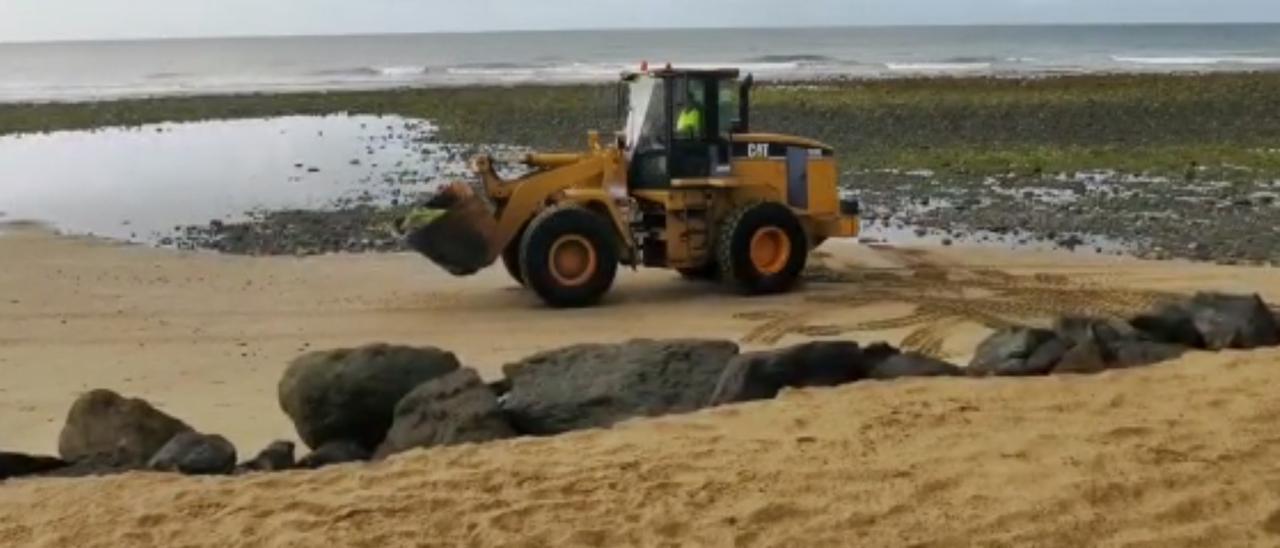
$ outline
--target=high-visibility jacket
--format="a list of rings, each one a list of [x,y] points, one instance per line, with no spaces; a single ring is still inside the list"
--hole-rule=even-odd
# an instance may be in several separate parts
[[[682,136],[692,138],[700,137],[702,134],[702,120],[701,111],[694,107],[687,107],[680,115],[677,122],[677,133]]]

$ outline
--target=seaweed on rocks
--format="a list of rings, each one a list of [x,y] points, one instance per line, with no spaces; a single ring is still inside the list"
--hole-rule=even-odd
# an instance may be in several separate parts
[[[406,247],[390,228],[394,220],[408,211],[408,206],[379,207],[370,205],[359,205],[340,209],[311,211],[307,210],[270,211],[254,214],[252,220],[230,223],[216,220],[208,224],[182,227],[178,236],[174,237],[171,245],[186,249],[205,249],[240,255],[314,255],[332,253],[384,252],[403,251]]]

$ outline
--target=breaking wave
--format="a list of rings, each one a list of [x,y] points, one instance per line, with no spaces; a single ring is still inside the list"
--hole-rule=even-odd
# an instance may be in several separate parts
[[[746,59],[746,63],[771,64],[818,64],[835,63],[839,61],[829,56],[813,54],[773,54],[769,55],[764,55]]]
[[[427,67],[417,66],[369,66],[367,67],[359,67],[336,69],[329,69],[317,71],[310,73],[315,76],[331,77],[408,77],[424,75],[430,72]]]
[[[1280,65],[1280,57],[1240,56],[1177,56],[1155,57],[1129,56],[1112,56],[1113,61],[1123,63],[1146,65],[1173,66],[1182,66],[1193,65],[1197,66],[1212,65]]]
[[[992,63],[988,62],[946,62],[894,63],[893,62],[884,64],[889,70],[899,72],[962,72],[985,71],[992,69]]]
[[[990,56],[958,56],[945,59],[940,63],[959,65],[966,65],[991,64],[1007,60],[998,57]]]

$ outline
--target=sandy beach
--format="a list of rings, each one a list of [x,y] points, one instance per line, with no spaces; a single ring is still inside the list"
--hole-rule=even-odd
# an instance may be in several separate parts
[[[917,380],[785,393],[780,399],[551,438],[413,452],[379,464],[235,479],[203,479],[141,474],[103,479],[20,481],[0,486],[0,544],[8,546],[755,546],[1273,546],[1280,534],[1280,497],[1276,493],[1277,402],[1268,387],[1280,378],[1275,350],[1249,353],[1191,354],[1175,363],[1096,376],[1009,380]],[[492,269],[472,279],[450,279],[411,254],[256,258],[177,252],[55,235],[27,227],[0,236],[0,295],[1,440],[7,449],[51,452],[68,404],[82,389],[104,387],[147,399],[204,431],[220,432],[245,449],[295,435],[276,403],[274,386],[287,360],[304,350],[381,341],[442,346],[485,374],[529,352],[575,342],[692,335],[733,339],[752,349],[828,336],[915,344],[959,362],[987,329],[955,302],[997,314],[1034,317],[1087,305],[1135,307],[1154,292],[1220,289],[1280,297],[1280,275],[1266,269],[1188,265],[973,249],[906,249],[836,246],[823,250],[823,278],[794,295],[748,300],[716,294],[660,271],[624,275],[614,299],[599,309],[549,313]],[[902,298],[861,307],[852,296],[893,292]],[[958,315],[941,321],[924,317],[941,302]]]
[[[489,0],[448,4],[383,0],[355,3],[132,0],[124,3],[0,1],[0,548],[823,548],[1280,548],[1280,122],[1280,3],[1273,0],[891,2],[820,0],[797,6],[753,0],[614,4]]]

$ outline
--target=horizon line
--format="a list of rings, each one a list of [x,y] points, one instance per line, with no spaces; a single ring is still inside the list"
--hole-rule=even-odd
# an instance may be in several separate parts
[[[664,31],[683,32],[712,31],[762,31],[785,30],[892,29],[1056,27],[1143,27],[1164,26],[1168,27],[1187,26],[1269,26],[1280,25],[1280,21],[1224,21],[1202,22],[1178,21],[1151,21],[1147,22],[1094,22],[968,23],[831,25],[730,26],[710,27],[657,27],[635,26],[545,29],[430,30],[414,31],[324,33],[239,34],[166,36],[102,37],[0,41],[0,45],[40,45],[177,41],[224,40],[256,40],[312,38],[355,38],[433,35],[446,36],[496,34],[521,34]]]

